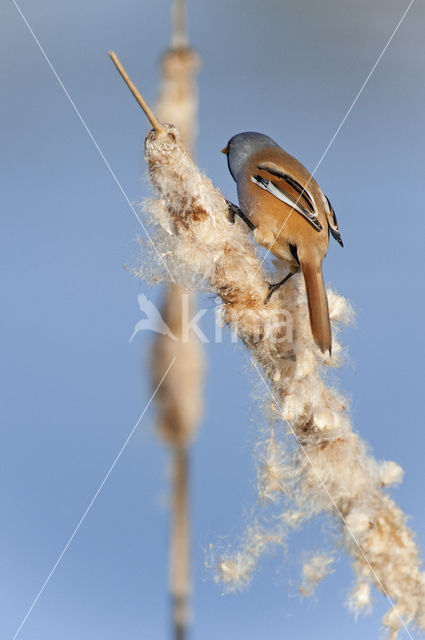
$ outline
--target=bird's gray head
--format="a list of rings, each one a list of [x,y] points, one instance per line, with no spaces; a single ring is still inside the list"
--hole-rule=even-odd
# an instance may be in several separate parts
[[[243,170],[245,164],[253,154],[263,149],[273,147],[278,147],[277,143],[269,137],[260,133],[250,132],[246,132],[235,135],[231,138],[226,147],[221,151],[227,155],[229,170],[236,183],[239,176]]]

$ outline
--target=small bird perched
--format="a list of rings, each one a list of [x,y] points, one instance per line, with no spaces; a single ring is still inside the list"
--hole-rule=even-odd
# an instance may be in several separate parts
[[[327,296],[322,273],[322,262],[327,252],[330,234],[343,246],[335,213],[329,201],[315,180],[301,163],[286,152],[268,136],[252,132],[244,132],[232,137],[222,152],[227,154],[229,170],[236,183],[240,208],[228,202],[231,220],[238,214],[254,232],[255,239],[289,267],[290,272],[282,281],[271,285],[266,300],[296,272],[302,271],[306,287],[311,329],[314,341],[323,353],[331,350],[332,341]]]

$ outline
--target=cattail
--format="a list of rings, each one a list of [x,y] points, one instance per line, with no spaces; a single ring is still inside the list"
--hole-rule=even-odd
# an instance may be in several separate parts
[[[157,391],[158,428],[161,438],[171,449],[173,470],[172,485],[172,524],[170,538],[170,559],[169,586],[173,603],[173,622],[176,640],[181,640],[185,637],[190,615],[189,608],[189,598],[191,589],[190,576],[190,538],[188,492],[188,448],[197,431],[202,412],[202,393],[204,360],[201,345],[192,335],[185,336],[181,309],[186,306],[185,316],[190,317],[194,306],[194,298],[174,284],[167,289],[163,307],[162,317],[176,339],[163,335],[158,336],[154,344],[152,354],[152,371],[153,383],[156,387],[174,358],[174,363]]]
[[[198,97],[195,76],[199,69],[201,62],[199,54],[189,47],[178,46],[167,51],[163,56],[161,64],[161,84],[156,106],[156,112],[161,122],[169,122],[174,124],[179,130],[183,144],[188,151],[193,155],[196,137],[198,132],[197,114],[198,104]]]
[[[162,317],[176,340],[166,335],[158,334],[153,347],[151,368],[154,387],[158,386],[170,362],[174,360],[174,364],[158,390],[157,399],[159,434],[172,451],[173,476],[172,525],[170,539],[170,561],[169,584],[173,602],[173,621],[176,640],[185,638],[189,617],[190,573],[190,540],[188,486],[188,448],[197,431],[202,411],[203,354],[200,343],[192,332],[186,336],[184,324],[191,317],[196,305],[195,292],[185,290],[173,283],[167,286],[162,309]],[[184,16],[185,8],[183,0],[176,0],[173,4],[173,24],[172,47],[163,57],[161,65],[161,79],[156,111],[161,121],[176,123],[182,135],[182,141],[186,149],[193,153],[197,130],[197,91],[195,77],[200,65],[200,56],[188,47]]]
[[[174,277],[182,283],[192,282],[222,297],[223,320],[237,332],[251,354],[252,363],[267,391],[268,412],[274,417],[274,437],[280,427],[283,442],[292,439],[296,445],[288,455],[274,455],[269,487],[266,471],[261,477],[263,496],[280,492],[283,500],[293,504],[294,523],[325,512],[340,525],[341,540],[352,557],[358,588],[365,592],[364,583],[374,585],[391,600],[391,608],[382,620],[394,639],[399,629],[410,622],[425,630],[425,574],[420,572],[419,552],[413,534],[406,524],[406,516],[388,495],[384,485],[401,479],[394,466],[380,465],[368,452],[357,434],[352,431],[345,398],[327,383],[325,377],[326,368],[338,366],[342,359],[342,349],[337,336],[337,325],[344,322],[350,314],[349,306],[342,297],[329,291],[329,304],[334,336],[334,352],[332,358],[321,353],[312,341],[303,279],[295,276],[265,305],[264,300],[268,289],[252,237],[242,222],[230,223],[225,198],[199,170],[183,147],[176,127],[163,125],[147,134],[145,156],[157,198],[149,203],[151,218],[164,233],[158,232],[158,249],[173,259]],[[259,556],[276,537],[258,529],[234,556],[222,558],[218,568],[222,579],[229,583],[246,581]],[[283,511],[281,520],[287,527],[290,520]],[[280,459],[283,474],[276,472]],[[350,601],[360,605],[362,597]]]
[[[323,512],[332,515],[342,524],[341,536],[350,554],[358,582],[374,584],[393,601],[394,605],[382,622],[394,633],[406,623],[413,622],[425,629],[425,577],[419,570],[419,554],[412,532],[407,528],[405,515],[383,490],[382,468],[367,452],[359,436],[352,432],[345,399],[324,380],[324,367],[339,365],[342,350],[337,337],[334,341],[334,357],[323,356],[311,340],[303,279],[295,277],[265,306],[267,286],[249,233],[242,223],[230,224],[224,197],[196,167],[181,146],[176,128],[168,127],[162,132],[149,132],[146,142],[146,158],[158,199],[151,204],[150,210],[157,223],[165,228],[174,227],[174,236],[165,239],[176,265],[180,265],[182,277],[190,273],[208,290],[220,295],[223,301],[223,320],[235,330],[251,352],[256,366],[261,369],[273,401],[275,418],[286,420],[290,437],[295,437],[300,447],[284,463],[279,474],[279,456],[274,457],[270,475],[263,478],[263,492],[274,492],[279,482],[290,486],[293,503],[309,517]],[[263,548],[268,534],[257,535],[237,555],[237,562],[223,558],[218,568],[224,581],[237,583],[247,578]],[[350,315],[349,307],[339,295],[329,292],[330,318],[335,324]],[[291,329],[288,333],[287,312],[292,318]],[[260,549],[255,552],[256,539],[260,541]],[[174,277],[180,277],[178,266]]]

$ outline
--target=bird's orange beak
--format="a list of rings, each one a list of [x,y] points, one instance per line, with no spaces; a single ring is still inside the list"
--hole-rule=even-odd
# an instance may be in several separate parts
[[[222,153],[227,155],[228,151],[227,147],[225,147],[221,150],[221,154]]]

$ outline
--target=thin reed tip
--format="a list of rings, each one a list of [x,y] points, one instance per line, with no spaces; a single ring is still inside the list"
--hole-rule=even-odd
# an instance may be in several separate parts
[[[113,50],[109,50],[109,55],[123,79],[147,117],[155,131],[159,133],[164,131],[164,126],[159,121],[135,85],[131,80],[123,65],[116,54]]]

